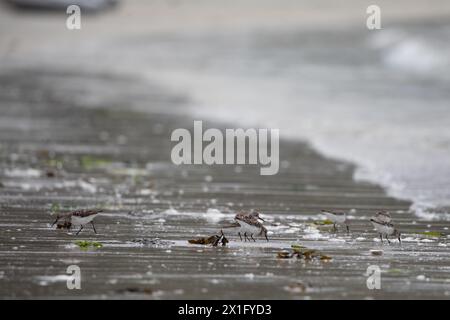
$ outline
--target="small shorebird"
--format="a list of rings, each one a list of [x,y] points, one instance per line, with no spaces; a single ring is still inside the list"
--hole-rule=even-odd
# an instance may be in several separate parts
[[[247,235],[250,235],[250,237],[253,241],[257,241],[253,237],[254,233],[259,236],[265,235],[264,236],[268,242],[269,241],[267,235],[267,230],[259,220],[266,221],[260,217],[259,212],[255,211],[251,211],[250,213],[246,212],[240,212],[236,214],[235,218],[235,222],[229,226],[225,226],[225,228],[238,228],[238,234],[242,242],[242,237],[241,232],[244,236],[245,241],[250,240]]]
[[[347,232],[349,232],[349,227],[347,218],[346,213],[336,212],[331,211],[327,210],[322,210],[321,212],[331,221],[333,222],[333,226],[334,230],[337,230],[336,225],[336,224],[341,225],[345,225],[346,227]]]
[[[385,237],[389,244],[391,242],[388,238],[388,236],[393,236],[398,238],[400,245],[401,243],[401,233],[396,229],[392,223],[386,222],[382,222],[372,218],[370,220],[375,229],[379,232],[381,242],[383,242],[383,234]]]
[[[59,220],[64,222],[62,224],[58,224],[58,228],[64,228],[70,230],[72,226],[80,226],[80,228],[75,235],[77,235],[81,232],[86,224],[90,223],[92,226],[95,233],[97,233],[93,222],[94,218],[103,210],[92,209],[94,210],[79,210],[67,213],[59,214],[56,216],[56,220],[53,222],[52,226],[56,224]]]
[[[388,211],[382,210],[383,211],[379,211],[373,218],[375,220],[382,223],[390,223],[392,219],[391,218],[390,213]]]

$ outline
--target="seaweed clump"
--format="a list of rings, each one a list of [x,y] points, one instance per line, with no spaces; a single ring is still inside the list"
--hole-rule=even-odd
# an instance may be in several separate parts
[[[428,237],[437,238],[446,236],[445,235],[445,234],[441,232],[435,231],[426,231],[424,232],[420,232],[417,234],[422,235]]]
[[[224,235],[222,229],[219,235],[214,235],[207,238],[201,238],[189,240],[187,241],[191,244],[210,245],[214,246],[215,248],[220,242],[222,246],[226,246],[226,245],[229,241]]]
[[[292,245],[290,250],[284,250],[277,253],[277,258],[280,259],[291,259],[295,257],[298,259],[301,259],[309,261],[312,260],[318,260],[326,262],[331,260],[333,259],[329,256],[323,254],[319,251],[312,249],[310,249],[300,245]]]
[[[87,250],[92,247],[92,248],[97,249],[99,249],[103,247],[103,246],[101,243],[92,241],[78,240],[80,241],[75,241],[75,244],[82,250]]]

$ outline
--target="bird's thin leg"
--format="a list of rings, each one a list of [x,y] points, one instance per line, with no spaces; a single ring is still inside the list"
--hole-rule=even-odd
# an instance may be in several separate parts
[[[380,236],[381,243],[383,243],[383,238],[381,233],[379,234]]]
[[[93,221],[91,221],[91,224],[95,233],[96,234],[97,234]]]
[[[249,241],[250,241],[250,239],[245,231],[244,235],[245,239]]]
[[[390,239],[389,241],[387,234],[385,237],[388,242],[389,245],[390,243]]]
[[[76,234],[77,235],[82,231],[83,227],[82,225],[79,230]]]
[[[57,223],[59,219],[58,218],[52,223],[51,227],[52,227]]]
[[[238,234],[240,238],[241,241],[243,241],[242,237],[240,232],[238,232]]]
[[[346,225],[347,233],[351,232],[349,231],[349,227],[350,226]]]
[[[333,229],[336,233],[337,230],[335,222],[333,225]]]
[[[267,232],[265,233],[265,237],[267,241],[268,243],[269,241],[269,240],[267,236]]]
[[[250,235],[250,236],[253,241],[255,242],[257,241],[253,238],[253,234]]]
[[[247,239],[247,235],[245,231],[244,233],[244,240],[246,243]]]

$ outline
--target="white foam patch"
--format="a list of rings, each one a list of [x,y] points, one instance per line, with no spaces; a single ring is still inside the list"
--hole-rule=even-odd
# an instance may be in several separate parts
[[[4,172],[5,176],[9,177],[20,178],[36,178],[41,176],[41,172],[42,171],[30,168],[25,169],[16,168],[12,169],[5,169]]]
[[[92,194],[97,192],[97,187],[93,184],[80,179],[81,180],[66,180],[62,181],[37,179],[24,182],[20,181],[11,181],[5,182],[5,186],[19,188],[26,191],[54,190],[61,189],[72,189],[76,188],[86,192]]]
[[[415,36],[399,30],[394,29],[381,32],[375,34],[369,39],[369,43],[375,48],[382,50],[382,59],[385,64],[390,67],[404,70],[408,72],[429,73],[434,71],[438,68],[448,66],[449,60],[442,48],[430,43],[426,38]]]
[[[328,239],[331,237],[323,235],[318,229],[312,226],[308,226],[304,229],[304,233],[305,233],[302,237],[303,239],[310,240],[319,240]]]
[[[217,209],[210,208],[205,212],[195,212],[179,211],[175,209],[171,208],[162,212],[159,216],[168,217],[175,217],[179,218],[188,217],[196,219],[200,218],[206,220],[211,223],[215,223],[226,220],[230,220],[234,219],[235,214],[231,213],[223,213]]]

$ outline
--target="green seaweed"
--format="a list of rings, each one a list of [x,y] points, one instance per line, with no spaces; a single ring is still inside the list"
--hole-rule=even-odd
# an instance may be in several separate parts
[[[98,249],[103,247],[103,245],[101,243],[97,242],[93,242],[93,244],[92,244],[94,248]]]
[[[394,269],[388,269],[387,271],[388,273],[397,274],[404,273],[404,270],[400,269],[392,268]]]
[[[103,245],[102,244],[98,242],[82,240],[77,240],[79,241],[75,241],[75,244],[82,250],[87,250],[91,247],[93,247],[95,249],[99,249],[103,247]]]
[[[314,221],[314,224],[317,225],[321,226],[328,225],[333,225],[333,222],[331,220],[325,219],[327,220],[319,221]]]
[[[49,167],[56,168],[62,168],[63,166],[63,160],[61,159],[48,159],[46,162],[46,163]]]
[[[301,245],[297,244],[293,244],[292,246],[291,244],[292,253],[288,250],[283,250],[277,253],[277,258],[280,259],[291,259],[295,257],[298,259],[303,259],[308,261],[317,259],[323,262],[328,262],[332,260],[332,257],[325,255],[318,251],[313,249],[310,249]]]
[[[107,159],[92,157],[94,156],[85,155],[80,158],[80,164],[83,169],[88,170],[106,166],[107,165],[111,163],[111,161]]]
[[[291,244],[291,249],[292,247],[293,251],[297,253],[297,252],[301,252],[302,250],[307,249],[307,248],[301,245],[297,244],[293,244],[292,246]]]
[[[417,234],[423,235],[429,237],[438,237],[436,238],[444,236],[444,233],[435,231],[427,231],[425,232],[420,232]]]
[[[52,214],[53,214],[57,213],[61,211],[61,205],[58,203],[52,203],[50,210]]]

